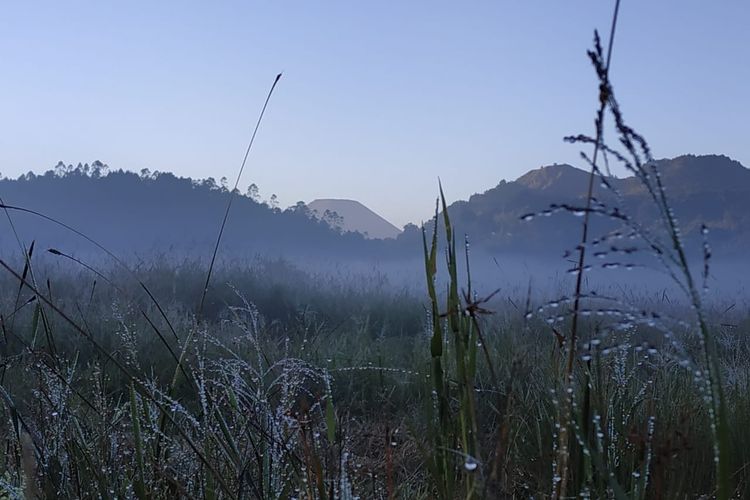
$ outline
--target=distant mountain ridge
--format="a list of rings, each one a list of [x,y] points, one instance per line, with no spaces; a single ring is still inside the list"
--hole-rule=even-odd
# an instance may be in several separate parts
[[[16,179],[0,179],[0,195],[5,203],[50,216],[81,231],[120,255],[168,254],[180,258],[209,256],[231,192],[211,179],[195,180],[165,173],[106,171],[106,165],[96,162],[91,166],[61,166],[42,175],[28,174]],[[322,257],[329,259],[381,259],[420,258],[422,238],[420,228],[410,223],[402,232],[357,201],[324,199],[283,209],[256,200],[250,191],[247,196],[237,192],[219,254],[223,258],[256,255]],[[569,165],[557,164],[530,171],[514,181],[501,181],[497,186],[450,205],[449,212],[456,235],[467,234],[473,247],[495,254],[542,254],[559,256],[580,241],[580,218],[562,213],[523,222],[522,215],[542,212],[553,204],[583,205],[589,173]],[[686,241],[700,251],[700,228],[704,224],[710,228],[710,241],[715,253],[744,257],[750,245],[750,170],[726,156],[711,155],[703,156],[688,155],[656,161]],[[27,245],[34,239],[38,248],[98,252],[93,246],[69,231],[37,216],[13,210],[9,211],[18,234]],[[650,230],[659,218],[637,178],[609,178],[623,198],[618,201],[595,181],[595,196],[605,203],[619,205]],[[0,221],[0,252],[18,252],[13,230],[5,216]],[[594,217],[591,227],[594,232],[607,229],[601,217]]]
[[[447,208],[453,223],[461,233],[467,233],[473,243],[493,251],[533,251],[574,246],[580,237],[580,220],[574,217],[556,216],[536,218],[529,222],[521,221],[522,215],[542,211],[553,204],[565,203],[583,206],[589,173],[567,164],[555,164],[530,171],[514,181],[501,181],[496,187],[472,196],[468,200],[455,202]],[[696,156],[684,155],[671,159],[656,160],[656,164],[661,174],[669,199],[686,238],[697,239],[702,223],[710,228],[712,244],[726,252],[737,253],[750,248],[750,169],[725,156],[715,155]],[[623,208],[648,227],[658,219],[643,187],[635,177],[609,178],[610,183],[622,194]],[[600,187],[601,181],[596,181],[595,195],[602,201],[615,204],[614,195]]]
[[[35,211],[75,228],[120,256],[167,254],[174,259],[210,257],[231,192],[213,179],[195,180],[164,173],[109,171],[104,163],[96,162],[91,165],[60,165],[42,175],[26,174],[17,179],[0,179],[0,195],[6,204]],[[309,217],[309,209],[301,202],[285,210],[236,192],[218,255],[222,258],[252,257],[257,254],[288,257],[301,256],[322,256],[333,259],[354,255],[363,256],[388,253],[375,241],[366,240],[360,233],[340,233],[324,222]],[[88,252],[94,255],[102,254],[98,248],[66,229],[37,215],[9,210],[13,225],[26,245],[35,239],[37,248],[55,248],[65,252]],[[7,217],[0,219],[0,251],[17,253],[18,247]]]
[[[307,204],[308,208],[320,219],[326,219],[326,213],[330,214],[328,219],[338,216],[341,220],[331,220],[332,224],[340,226],[343,230],[359,232],[368,238],[382,239],[395,238],[401,233],[400,229],[358,201],[343,199],[317,199]]]

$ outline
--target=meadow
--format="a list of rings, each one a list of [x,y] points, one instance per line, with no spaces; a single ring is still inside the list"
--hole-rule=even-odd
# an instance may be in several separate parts
[[[372,275],[331,276],[303,270],[283,260],[265,258],[246,266],[156,260],[131,266],[119,260],[103,265],[19,242],[19,255],[0,260],[2,331],[0,377],[0,498],[275,498],[341,499],[617,498],[750,498],[750,341],[747,335],[750,320],[743,297],[729,304],[713,299],[708,284],[712,261],[709,229],[704,229],[700,263],[689,262],[677,219],[646,140],[625,123],[608,76],[609,55],[597,36],[589,55],[600,84],[595,136],[570,136],[569,141],[594,150],[582,157],[592,170],[581,206],[555,205],[523,216],[531,224],[536,217],[580,217],[581,243],[569,252],[568,289],[516,291],[481,289],[472,281],[470,247],[452,225],[441,190],[434,220],[423,229],[424,285],[421,292],[392,286],[386,276]],[[648,224],[596,198],[597,188],[618,194],[606,181],[610,162],[617,162],[640,181],[660,217]],[[623,273],[641,265],[667,276],[681,297],[634,293],[626,288],[592,289],[586,277],[600,271]],[[595,218],[606,220],[618,227],[598,233]],[[604,140],[605,119],[610,127],[616,148]]]
[[[565,350],[546,313],[528,315],[525,311],[556,310],[548,301],[498,295],[480,307],[494,310],[477,316],[482,338],[472,337],[463,369],[453,336],[443,339],[443,369],[448,405],[441,417],[431,355],[434,333],[428,299],[371,278],[330,279],[308,274],[283,261],[259,261],[251,267],[220,269],[203,321],[197,323],[194,311],[205,273],[199,265],[157,263],[134,272],[108,272],[112,285],[86,268],[72,271],[51,264],[35,277],[45,291],[22,290],[7,272],[3,278],[2,310],[18,312],[3,316],[2,417],[2,487],[6,498],[60,497],[105,498],[157,497],[216,498],[545,498],[552,494]],[[679,498],[715,495],[713,439],[699,368],[700,342],[694,330],[675,330],[673,339],[644,321],[616,331],[605,328],[614,312],[604,308],[583,321],[575,398],[577,422],[571,481],[591,498]],[[741,310],[725,313],[723,304],[709,312],[712,335],[716,335],[729,408],[730,455],[736,465],[748,463],[750,403],[750,345],[746,333],[750,320]],[[641,296],[636,311],[656,309],[679,318],[688,308]],[[749,473],[737,466],[731,479],[739,497],[747,493]],[[460,431],[468,422],[474,447],[469,454]],[[462,388],[461,370],[471,371],[470,387]],[[141,283],[159,300],[158,305],[145,293]]]

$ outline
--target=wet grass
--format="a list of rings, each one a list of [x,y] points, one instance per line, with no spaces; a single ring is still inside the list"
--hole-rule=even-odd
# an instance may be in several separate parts
[[[289,299],[288,311],[270,321],[262,309],[242,297],[281,286],[271,275],[259,284],[256,277],[264,271],[219,270],[217,280],[235,281],[221,310],[198,325],[189,311],[195,295],[177,292],[162,305],[177,333],[172,349],[182,353],[186,375],[179,377],[171,397],[168,393],[176,364],[139,310],[138,300],[147,302],[136,283],[122,292],[102,287],[91,296],[91,273],[51,279],[54,305],[91,336],[90,340],[50,308],[48,328],[58,351],[51,355],[35,303],[48,295],[24,288],[13,332],[4,316],[2,457],[3,487],[7,496],[92,497],[342,498],[445,498],[550,497],[561,404],[559,389],[568,355],[546,313],[565,306],[529,300],[530,314],[492,301],[483,305],[497,314],[466,313],[466,302],[460,298],[458,331],[450,327],[450,289],[439,276],[435,293],[438,315],[429,314],[431,301],[375,287],[354,299],[339,290],[316,289]],[[571,485],[594,498],[678,498],[715,494],[714,441],[704,376],[698,373],[702,347],[698,331],[675,327],[670,338],[650,319],[641,320],[641,310],[652,305],[647,301],[632,308],[633,323],[610,331],[604,326],[622,323],[622,315],[609,305],[581,318],[581,350],[576,357],[576,381],[573,394],[575,446],[571,445]],[[739,495],[748,493],[750,433],[745,424],[750,418],[750,343],[744,329],[721,327],[727,316],[708,317],[725,382],[733,487]],[[159,279],[183,283],[188,292],[202,289],[202,275],[161,268]],[[15,302],[16,293],[6,275],[2,302],[5,311]],[[313,296],[328,293],[331,300],[312,309]],[[444,334],[437,356],[436,323]],[[65,296],[53,294],[70,279]],[[436,377],[436,357],[440,358],[440,383]],[[747,324],[747,318],[735,317],[732,323]]]

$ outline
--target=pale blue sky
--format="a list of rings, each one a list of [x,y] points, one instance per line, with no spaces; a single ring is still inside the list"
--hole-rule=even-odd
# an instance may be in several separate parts
[[[591,132],[596,95],[593,75],[585,55],[595,27],[607,32],[613,0],[433,1],[245,1],[239,2],[4,2],[0,7],[0,172],[8,176],[51,168],[59,159],[67,163],[104,161],[114,168],[164,170],[191,177],[234,177],[258,111],[276,72],[284,72],[240,185],[258,184],[264,197],[276,192],[284,206],[322,196],[358,199],[398,225],[430,216],[439,175],[450,199],[464,198],[539,166],[555,162],[579,163],[577,148],[561,142],[567,133]],[[611,75],[628,119],[649,138],[657,157],[688,153],[723,153],[750,166],[748,131],[750,66],[750,3],[744,0],[623,0]]]

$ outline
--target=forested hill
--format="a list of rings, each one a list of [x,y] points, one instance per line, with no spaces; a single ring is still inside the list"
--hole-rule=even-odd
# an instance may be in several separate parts
[[[28,174],[17,179],[0,179],[0,195],[6,204],[35,211],[64,223],[84,233],[112,251],[125,256],[148,253],[171,254],[179,258],[197,258],[202,252],[209,256],[217,235],[231,192],[211,179],[198,181],[166,173],[111,171],[102,163],[96,162],[91,165],[67,166],[61,164],[42,175]],[[261,203],[251,186],[246,194],[236,193],[222,243],[221,255],[227,257],[251,256],[258,253],[292,257],[297,256],[324,257],[334,259],[345,256],[361,256],[386,255],[394,246],[385,247],[381,241],[366,240],[359,233],[343,233],[310,216],[303,202],[282,210],[273,202]],[[19,235],[27,245],[33,240],[44,249],[52,247],[63,251],[98,252],[92,245],[70,231],[36,215],[10,210],[9,214]],[[18,248],[8,220],[4,214],[0,223],[3,253]]]
[[[512,253],[559,254],[579,243],[581,219],[570,213],[552,213],[526,221],[521,218],[527,214],[542,213],[552,205],[585,206],[585,195],[589,173],[567,164],[555,164],[530,171],[514,181],[501,181],[496,187],[449,205],[448,211],[458,234],[468,234],[472,243],[495,254]],[[705,224],[709,229],[709,240],[717,254],[736,257],[745,255],[750,246],[750,170],[736,161],[722,155],[684,156],[656,161],[671,206],[687,241],[694,250],[701,247],[701,227]],[[602,188],[600,179],[595,182],[595,196],[608,205],[625,211],[647,230],[658,231],[660,216],[640,181],[633,176],[608,179],[621,195],[617,200],[611,192]],[[611,229],[613,225],[604,223],[598,216],[592,220],[594,231]]]
[[[198,181],[165,173],[110,171],[101,162],[75,167],[62,165],[42,175],[28,174],[17,179],[0,179],[0,195],[6,204],[33,210],[80,230],[119,255],[168,254],[180,258],[210,256],[230,195],[226,186],[211,179]],[[501,181],[496,187],[449,205],[449,213],[458,236],[468,235],[473,246],[497,256],[507,254],[559,256],[579,242],[581,218],[562,213],[521,221],[524,214],[541,212],[555,204],[583,205],[588,173],[569,165],[553,165],[533,170],[514,181]],[[252,186],[244,193],[236,193],[221,248],[222,258],[262,255],[323,258],[330,261],[417,258],[421,255],[421,231],[410,224],[395,239],[369,239],[313,216],[304,202],[282,210],[273,201],[261,202]],[[709,226],[711,243],[718,255],[744,255],[750,246],[750,170],[725,156],[685,156],[657,161],[672,206],[687,240],[700,251],[700,227]],[[71,232],[37,216],[10,209],[9,214],[20,237],[28,244],[34,239],[40,247],[81,252],[96,251],[93,246]],[[610,179],[622,197],[618,200],[598,186],[596,194],[599,200],[627,211],[647,229],[654,228],[660,218],[639,182],[632,177]],[[1,251],[14,251],[18,248],[6,215],[0,221]],[[593,231],[608,229],[595,219]]]

